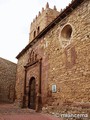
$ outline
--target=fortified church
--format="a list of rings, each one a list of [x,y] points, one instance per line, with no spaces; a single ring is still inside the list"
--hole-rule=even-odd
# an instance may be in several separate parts
[[[49,4],[47,3],[45,8],[42,8],[42,11],[38,13],[38,14],[31,24],[30,27],[29,42],[28,44],[17,56],[18,61],[17,66],[16,92],[16,101],[15,99],[16,104],[22,107],[24,107],[36,110],[36,111],[41,110],[54,110],[59,109],[60,106],[64,106],[62,107],[60,108],[67,108],[65,106],[68,106],[72,108],[72,106],[76,108],[77,106],[81,108],[83,105],[83,107],[88,106],[90,107],[90,0],[72,0],[72,1],[65,9],[58,12],[55,5],[53,9],[49,8]]]

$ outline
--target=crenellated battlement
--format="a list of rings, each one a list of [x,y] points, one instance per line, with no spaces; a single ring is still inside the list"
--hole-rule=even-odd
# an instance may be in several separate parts
[[[33,22],[36,22],[38,18],[38,17],[42,16],[45,11],[47,11],[47,9],[52,9],[49,7],[49,3],[47,2],[45,9],[43,6],[41,12],[39,11],[37,16],[36,14],[36,17],[32,20],[34,21],[30,23],[33,24]],[[54,6],[52,10],[56,10],[54,11],[58,12],[60,11],[57,11],[57,9],[55,5]]]
[[[29,42],[31,42],[39,33],[40,32],[51,22],[53,21],[51,20],[53,20],[58,16],[60,12],[58,11],[57,10],[56,6],[52,7],[54,8],[52,10],[49,6],[49,5],[48,1],[45,7],[46,8],[42,7],[41,13],[39,10],[38,15],[36,15],[36,16],[31,23],[30,27]]]

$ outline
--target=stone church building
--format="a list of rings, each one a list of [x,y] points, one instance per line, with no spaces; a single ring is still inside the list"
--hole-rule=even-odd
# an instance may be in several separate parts
[[[56,109],[63,105],[70,105],[68,106],[76,105],[78,106],[82,104],[84,107],[87,103],[89,106],[90,98],[90,0],[72,0],[72,1],[65,9],[58,12],[55,5],[53,9],[49,8],[49,4],[47,3],[45,8],[42,8],[42,12],[39,12],[38,14],[31,24],[30,28],[29,41],[28,45],[17,55],[18,62],[17,65],[17,69],[16,90],[16,100],[15,100],[18,105],[22,107],[26,107],[37,110],[44,109],[48,109],[52,108],[52,107]]]

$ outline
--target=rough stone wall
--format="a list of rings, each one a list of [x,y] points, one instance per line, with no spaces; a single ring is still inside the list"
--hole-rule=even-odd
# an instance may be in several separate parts
[[[0,58],[0,102],[14,102],[15,96],[15,90],[16,76],[16,64],[2,58]]]
[[[49,89],[48,94],[49,92],[47,99],[48,99],[47,106],[50,106],[45,108],[49,111],[49,108],[51,108],[50,111],[57,112],[59,111],[59,116],[61,112],[62,113],[88,113],[86,114],[90,115],[90,55],[90,16],[89,17],[90,11],[90,2],[89,0],[87,1],[81,5],[76,9],[68,16],[64,19],[57,25],[55,26],[53,30],[51,30],[47,37],[48,47],[47,52],[49,55],[49,59],[50,67],[48,75],[48,85]],[[71,38],[71,42],[67,47],[63,48],[61,42],[61,32],[64,26],[66,25],[69,24],[72,26],[72,30],[73,30]],[[52,93],[52,85],[55,84],[57,89],[56,93]],[[63,102],[64,104],[65,102],[66,107],[65,109]],[[78,104],[75,106],[73,106],[73,104]],[[81,104],[82,104],[82,106],[78,106]],[[85,106],[84,104],[89,104]],[[90,117],[90,116],[87,118],[88,120]],[[54,108],[52,107],[51,106],[54,106]],[[68,52],[68,56],[67,54]],[[60,105],[60,109],[59,107]],[[63,107],[63,111],[62,109]]]
[[[85,103],[90,102],[90,53],[90,14],[90,1],[88,0],[87,0],[79,6],[69,15],[64,19],[63,19],[52,29],[36,43],[23,55],[19,58],[17,72],[17,83],[16,87],[17,95],[17,100],[22,99],[20,94],[23,94],[24,78],[24,67],[22,66],[26,65],[27,61],[28,61],[29,53],[32,49],[40,56],[38,57],[42,57],[42,98],[43,106],[45,107],[49,106],[53,106],[57,107],[64,103],[73,103],[71,102]],[[61,40],[61,32],[63,28],[67,24],[71,25],[72,29],[72,33],[70,43],[67,47],[62,47]],[[56,85],[56,92],[52,93],[52,85]],[[30,73],[34,74],[33,73],[32,70]]]
[[[64,101],[77,102],[90,102],[90,54],[89,56],[90,50],[90,15],[89,17],[90,10],[89,5],[90,7],[90,1],[87,1],[81,5],[75,10],[67,17],[63,20],[57,25],[55,27],[48,35],[47,37],[48,44],[48,48],[47,52],[49,55],[49,59],[50,67],[48,75],[49,75],[48,78],[49,91],[51,91],[52,85],[55,84],[56,84],[57,88],[57,92],[56,93],[52,93],[50,98],[48,100],[48,105],[50,102],[50,105],[55,104],[57,105]],[[64,48],[62,48],[60,35],[63,27],[64,26],[68,24],[70,24],[72,27],[73,32],[71,38],[71,44]],[[68,57],[66,54],[68,51],[69,50]],[[69,64],[68,60],[70,60],[70,65],[67,64]],[[73,57],[74,61],[71,60]]]

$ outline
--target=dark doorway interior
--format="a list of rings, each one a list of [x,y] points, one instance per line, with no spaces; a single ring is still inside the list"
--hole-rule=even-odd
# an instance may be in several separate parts
[[[35,100],[36,96],[35,95],[35,79],[36,78],[32,77],[29,82],[29,87],[28,100],[28,107],[31,109],[35,109],[35,103],[36,105]]]

